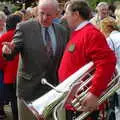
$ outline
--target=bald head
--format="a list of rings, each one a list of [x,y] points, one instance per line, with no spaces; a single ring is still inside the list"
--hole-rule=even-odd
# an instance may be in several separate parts
[[[41,0],[39,1],[38,10],[38,18],[41,25],[47,27],[51,25],[52,25],[53,18],[54,19],[55,19],[57,15],[59,8],[58,2],[55,0]]]
[[[39,5],[37,6],[44,6],[42,5],[47,6],[49,6],[50,8],[50,6],[58,11],[59,11],[59,4],[57,0],[39,0]]]

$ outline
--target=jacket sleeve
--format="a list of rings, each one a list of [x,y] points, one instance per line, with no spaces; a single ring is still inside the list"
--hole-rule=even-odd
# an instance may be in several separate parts
[[[98,32],[95,32],[97,33],[91,35],[90,37],[92,38],[90,40],[87,44],[86,42],[86,53],[87,57],[93,61],[96,69],[95,68],[95,73],[93,78],[92,81],[92,85],[89,91],[95,95],[98,96],[100,96],[102,92],[106,89],[108,84],[110,81],[115,70],[116,63],[116,59],[115,55],[111,49],[109,47],[106,40],[102,34]]]
[[[14,58],[18,53],[22,51],[23,47],[23,33],[21,24],[18,24],[16,28],[15,34],[12,41],[15,45],[15,47],[11,54],[7,55],[8,54],[3,54],[3,57],[7,60],[13,60]]]

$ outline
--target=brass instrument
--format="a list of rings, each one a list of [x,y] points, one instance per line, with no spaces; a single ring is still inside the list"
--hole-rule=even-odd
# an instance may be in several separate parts
[[[80,78],[90,70],[93,65],[93,62],[91,62],[85,65],[85,66],[81,68],[69,77],[63,82],[58,85],[58,86],[51,90],[47,93],[34,101],[32,101],[32,102],[28,104],[28,107],[36,117],[39,120],[43,119],[45,120],[49,117],[48,116],[52,114],[53,110],[57,104],[63,100],[67,95],[70,91],[72,85],[78,81],[79,81]]]
[[[54,120],[64,120],[60,118],[61,115],[59,115],[59,112],[63,111],[62,110],[61,105],[62,106],[64,104],[70,103],[77,111],[80,111],[81,107],[80,104],[81,102],[85,97],[89,89],[89,87],[87,87],[87,83],[88,85],[91,80],[93,76],[89,74],[87,77],[87,79],[83,82],[82,80],[82,83],[79,87],[79,85],[79,82],[78,84],[79,88],[78,86],[78,89],[77,87],[77,82],[76,85],[73,86],[71,91],[69,92],[67,96],[68,98],[65,99],[65,101],[63,101],[59,104],[58,104],[54,110]],[[105,91],[100,97],[98,103],[98,105],[102,104],[102,103],[116,92],[120,87],[120,83],[119,79],[120,75],[119,73],[118,73],[114,74],[114,75],[111,81],[108,85],[107,89]],[[92,112],[84,112],[82,113],[76,118],[73,120],[83,120],[88,117],[88,115]],[[75,97],[74,99],[70,99],[74,97],[70,95],[74,95]],[[82,79],[87,76],[83,76],[85,77],[81,77],[80,79]],[[81,93],[79,95],[75,94],[77,93]],[[57,109],[61,109],[61,110],[58,111]],[[78,90],[74,89],[75,87]],[[65,120],[67,119],[63,119]],[[88,77],[89,76],[91,77]]]
[[[54,120],[65,120],[64,108],[64,104],[65,105],[69,103],[79,111],[80,109],[80,107],[79,102],[83,100],[89,88],[87,86],[91,80],[94,74],[92,76],[91,73],[95,73],[92,71],[94,71],[93,62],[90,62],[84,66],[77,71],[69,77],[63,82],[61,83],[56,87],[53,86],[48,83],[44,80],[44,83],[42,84],[47,84],[53,88],[52,90],[51,90],[47,93],[34,101],[33,101],[27,105],[28,107],[35,116],[36,116],[37,120],[49,120],[49,116],[51,116],[53,112],[53,114]],[[119,75],[115,75],[111,82],[109,83],[108,88],[101,96],[99,100],[99,104],[103,103],[103,102],[117,90],[120,88],[120,83],[115,81],[118,81]],[[90,113],[91,112],[87,112],[85,113],[83,112],[79,117],[74,120],[82,120],[86,118]],[[75,100],[70,98],[74,96],[75,96]],[[83,91],[81,92],[78,96],[79,91]]]

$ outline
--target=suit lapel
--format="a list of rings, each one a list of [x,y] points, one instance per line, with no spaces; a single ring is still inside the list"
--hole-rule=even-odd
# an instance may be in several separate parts
[[[59,52],[60,48],[61,43],[60,42],[59,29],[60,28],[56,27],[58,26],[53,24],[54,32],[55,30],[56,43],[56,47],[55,56],[59,56],[58,55],[60,51]]]
[[[41,26],[37,21],[36,23],[36,27],[33,27],[33,31],[36,36],[36,38],[34,42],[38,43],[36,44],[36,48],[37,47],[41,48],[38,50],[42,51],[43,54],[46,54],[46,49],[44,44],[42,32]]]

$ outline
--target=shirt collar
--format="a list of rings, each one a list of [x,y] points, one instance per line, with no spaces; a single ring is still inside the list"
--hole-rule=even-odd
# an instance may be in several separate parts
[[[118,33],[120,31],[114,30],[110,33],[113,34]]]
[[[48,26],[50,27],[47,27],[48,29],[49,32],[52,28],[52,25]],[[43,27],[43,29],[44,31],[46,27]]]
[[[81,23],[80,23],[76,29],[74,30],[77,31],[81,29],[89,23],[91,23],[89,21],[85,21]]]

